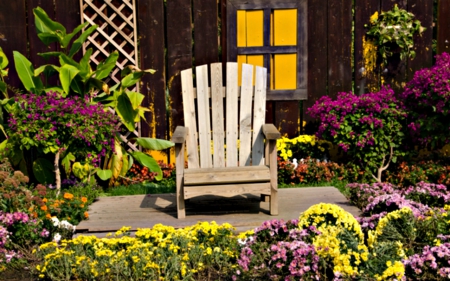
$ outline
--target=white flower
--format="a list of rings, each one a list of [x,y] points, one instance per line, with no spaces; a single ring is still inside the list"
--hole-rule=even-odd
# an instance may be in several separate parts
[[[57,243],[61,240],[62,237],[61,236],[59,233],[56,233],[54,236],[53,241]]]
[[[53,225],[56,227],[58,227],[60,223],[58,218],[56,217],[52,217],[51,220],[53,221]]]

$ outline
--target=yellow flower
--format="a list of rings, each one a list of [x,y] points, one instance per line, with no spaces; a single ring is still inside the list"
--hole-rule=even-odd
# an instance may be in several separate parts
[[[373,25],[378,19],[378,17],[379,15],[377,10],[370,18],[370,21]]]

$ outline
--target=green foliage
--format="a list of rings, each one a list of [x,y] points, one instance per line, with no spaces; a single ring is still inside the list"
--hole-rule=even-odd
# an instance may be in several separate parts
[[[90,58],[93,52],[90,48],[78,62],[74,57],[81,49],[82,45],[98,26],[94,25],[81,32],[89,23],[80,24],[70,34],[61,24],[50,19],[46,12],[39,7],[33,10],[37,34],[41,41],[46,45],[56,42],[60,50],[38,54],[47,59],[54,57],[58,59],[59,65],[47,64],[35,69],[30,61],[20,53],[14,52],[15,66],[24,87],[35,96],[45,96],[50,94],[53,99],[63,101],[79,98],[89,106],[98,107],[102,104],[112,108],[117,114],[121,122],[130,131],[135,131],[135,124],[139,123],[149,109],[141,106],[144,96],[127,88],[136,85],[145,74],[154,73],[154,69],[142,70],[134,66],[127,66],[121,71],[122,81],[110,88],[104,81],[116,65],[119,55],[117,51],[113,52],[95,68],[91,67]],[[0,67],[1,71],[0,89],[6,96],[0,106],[4,106],[7,112],[14,115],[18,124],[9,127],[11,135],[7,145],[15,151],[18,147],[29,150],[36,146],[39,153],[51,153],[60,158],[68,177],[72,170],[72,163],[77,161],[95,166],[101,166],[99,157],[105,157],[102,169],[90,169],[87,177],[76,172],[81,177],[89,180],[94,172],[102,180],[111,179],[110,183],[114,183],[120,175],[124,175],[129,168],[131,155],[121,145],[120,137],[115,137],[117,130],[106,126],[107,122],[102,122],[91,116],[89,126],[83,125],[86,120],[85,115],[81,120],[75,112],[65,112],[50,120],[45,120],[33,117],[30,128],[24,117],[31,118],[27,109],[36,109],[32,103],[23,102],[19,105],[17,100],[8,99],[3,77],[8,73],[4,70],[8,63],[5,55],[0,51]],[[163,149],[174,145],[164,140],[136,139],[146,149]],[[162,178],[161,171],[150,156],[137,153],[138,160],[158,174],[157,180]],[[35,162],[36,178],[42,182],[48,182],[52,180],[44,166],[40,160]],[[70,130],[84,126],[87,131],[82,132],[86,138],[85,144],[76,141],[82,136]],[[58,85],[47,85],[51,75],[58,75]],[[55,121],[59,124],[62,131],[55,130]],[[6,142],[0,142],[0,148],[6,147]],[[0,129],[4,132],[1,118]],[[105,130],[114,137],[106,136]],[[58,167],[54,172],[58,175]],[[59,183],[58,176],[55,182]],[[117,139],[111,143],[112,138]]]
[[[382,11],[378,18],[378,11],[370,18],[370,24],[364,25],[370,29],[367,32],[368,37],[374,41],[384,65],[386,65],[388,58],[392,56],[398,47],[401,61],[407,58],[414,58],[416,54],[414,50],[414,35],[417,34],[421,35],[425,29],[413,14],[403,9],[399,9],[396,4],[393,9],[388,11]]]

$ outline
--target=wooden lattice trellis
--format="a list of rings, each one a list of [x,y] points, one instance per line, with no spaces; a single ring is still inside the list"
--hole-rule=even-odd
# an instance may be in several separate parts
[[[138,59],[137,30],[136,5],[135,0],[80,0],[81,20],[89,23],[88,27],[95,24],[99,27],[88,38],[83,47],[83,52],[90,48],[94,49],[90,60],[95,66],[108,57],[110,53],[116,50],[119,52],[119,57],[107,83],[113,85],[120,82],[120,71],[129,65],[137,65]],[[138,147],[127,139],[139,136],[140,124],[136,124],[136,130],[133,132],[128,132],[120,137],[133,150],[138,150]],[[137,85],[131,90],[137,91]]]

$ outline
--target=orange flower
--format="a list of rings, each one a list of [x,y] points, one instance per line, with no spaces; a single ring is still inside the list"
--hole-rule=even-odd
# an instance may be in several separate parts
[[[32,215],[32,217],[37,218],[38,216],[37,212],[33,212]]]
[[[81,203],[80,208],[84,208],[84,204],[82,204]]]
[[[47,201],[47,198],[43,198],[42,202],[43,201],[45,203],[47,203],[48,199]]]
[[[69,200],[73,199],[74,195],[73,197],[73,194],[68,193],[64,193],[64,198]]]
[[[43,206],[42,205],[40,209],[44,211],[47,211],[47,207],[48,206],[44,205]]]
[[[87,198],[85,197],[81,197],[81,201],[84,203],[88,202],[87,201]]]
[[[47,213],[45,217],[48,219],[52,219],[50,218],[52,217],[50,213]]]
[[[84,215],[86,219],[89,218],[89,215],[87,211],[83,213],[85,214]]]

